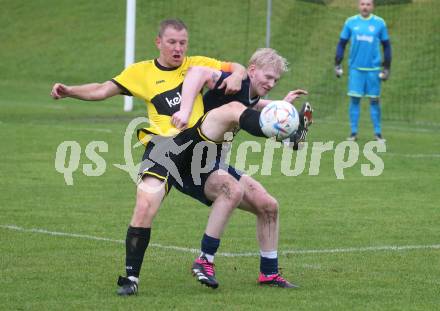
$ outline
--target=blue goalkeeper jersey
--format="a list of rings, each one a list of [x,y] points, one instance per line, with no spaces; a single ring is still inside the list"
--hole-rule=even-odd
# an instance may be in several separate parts
[[[350,49],[349,66],[350,69],[366,70],[380,70],[382,59],[380,51],[380,42],[389,40],[389,38],[386,24],[383,19],[373,14],[372,14],[367,18],[365,18],[360,15],[353,16],[347,19],[340,34],[340,38],[346,40],[350,40],[351,45]]]

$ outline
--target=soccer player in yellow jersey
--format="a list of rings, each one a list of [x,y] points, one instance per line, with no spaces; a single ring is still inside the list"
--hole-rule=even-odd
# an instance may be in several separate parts
[[[51,96],[55,99],[69,97],[84,100],[102,100],[119,94],[135,96],[144,100],[146,104],[151,127],[140,131],[139,138],[143,139],[146,134],[151,133],[163,136],[171,136],[179,131],[171,124],[171,117],[175,112],[179,111],[181,98],[181,89],[186,71],[192,66],[205,66],[219,70],[232,71],[231,76],[218,87],[223,88],[229,93],[234,93],[240,90],[242,81],[246,74],[245,68],[239,64],[223,62],[211,58],[200,56],[186,56],[188,45],[188,33],[186,25],[180,20],[173,20],[161,21],[156,43],[160,56],[156,59],[136,63],[125,69],[122,73],[110,80],[102,83],[92,83],[75,86],[69,86],[59,83],[55,83],[52,89]],[[137,293],[140,272],[145,252],[149,244],[152,222],[167,192],[167,182],[168,172],[161,166],[154,166],[141,172],[141,180],[137,187],[136,203],[131,221],[127,231],[126,240],[126,277],[120,277],[118,283],[119,287],[118,295],[132,295]],[[189,126],[193,126],[203,114],[203,104],[201,94],[196,99],[189,121]],[[145,155],[151,151],[151,144],[146,144]]]

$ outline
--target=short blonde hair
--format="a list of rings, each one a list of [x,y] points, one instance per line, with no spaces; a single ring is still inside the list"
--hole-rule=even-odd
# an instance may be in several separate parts
[[[283,57],[279,55],[277,51],[271,48],[259,48],[251,57],[247,66],[254,65],[258,68],[262,68],[268,66],[272,67],[276,70],[281,73],[288,71],[288,61]]]

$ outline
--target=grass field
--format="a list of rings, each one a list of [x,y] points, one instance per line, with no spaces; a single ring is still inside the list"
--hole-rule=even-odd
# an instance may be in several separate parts
[[[336,179],[334,167],[334,150],[323,153],[318,176],[308,175],[312,154],[307,155],[306,170],[297,177],[284,176],[280,171],[281,151],[276,149],[271,176],[254,175],[280,202],[280,264],[284,276],[302,286],[298,291],[257,287],[258,261],[254,217],[241,211],[235,212],[224,235],[216,263],[220,288],[214,291],[199,285],[192,277],[189,271],[205,227],[209,209],[173,190],[165,201],[153,226],[151,245],[144,260],[139,296],[124,299],[115,295],[117,275],[124,273],[125,234],[135,202],[135,186],[127,174],[113,165],[124,163],[123,137],[126,126],[134,118],[145,114],[144,106],[137,101],[134,112],[122,113],[122,98],[116,98],[97,103],[66,100],[55,102],[48,97],[52,83],[59,80],[71,83],[102,81],[118,73],[122,67],[124,4],[107,1],[0,1],[1,10],[0,89],[0,258],[0,310],[124,310],[128,309],[175,310],[211,309],[218,310],[437,310],[440,303],[440,214],[439,210],[440,120],[438,97],[438,54],[432,55],[439,36],[432,31],[439,21],[434,9],[417,27],[421,41],[434,42],[425,51],[433,65],[423,71],[432,77],[430,84],[412,84],[422,94],[427,93],[427,109],[412,120],[419,121],[426,115],[430,124],[384,121],[387,152],[379,154],[384,163],[384,173],[376,177],[364,177],[360,165],[370,163],[362,154],[354,166],[344,170],[345,179]],[[342,142],[348,133],[347,108],[330,96],[328,101],[318,102],[317,117],[309,136],[309,142]],[[411,65],[423,61],[415,56],[419,50],[406,50],[411,39],[394,51],[407,56],[396,58],[396,68],[385,89],[391,109],[385,111],[391,119],[399,119],[399,99],[405,97]],[[67,186],[62,175],[55,170],[55,155],[58,145],[64,141],[77,141],[81,147],[80,167],[73,174],[74,186]],[[109,151],[101,154],[107,164],[105,173],[97,177],[84,176],[83,165],[92,163],[83,152],[90,141],[106,141]],[[299,55],[295,63],[299,72],[303,71],[300,63],[313,64],[313,59],[326,60],[328,50],[315,32],[308,46],[292,49]],[[140,3],[139,27],[147,34],[147,25],[154,24],[165,14],[152,10],[151,17],[146,9],[165,8],[160,0]],[[233,58],[254,50],[252,44],[265,44],[263,39],[239,33],[247,44],[239,49],[228,42],[217,53],[233,53],[226,56]],[[288,21],[292,11],[284,10],[283,18],[275,20],[274,29],[278,29],[273,39],[279,50],[287,53],[295,39],[293,32],[283,44],[280,24]],[[373,137],[366,104],[363,105],[359,145],[361,149]],[[322,80],[305,79],[313,82],[308,90],[322,97],[321,90],[328,90],[330,72],[325,72]],[[309,16],[308,22],[315,22],[324,9],[305,4],[297,18]],[[402,36],[401,28],[409,25],[402,22],[392,10],[381,8],[383,13],[393,17],[394,34]],[[401,16],[420,15],[421,10],[411,11],[409,7],[394,6]],[[261,154],[250,152],[247,163],[261,165]],[[194,30],[194,49],[201,52],[207,45],[197,45],[202,35]],[[251,13],[264,19],[258,3],[251,1]],[[179,7],[178,12],[194,18],[191,23],[205,23],[195,18],[195,14]],[[143,40],[137,55],[152,55]],[[253,138],[240,133],[234,145],[233,154],[240,142]],[[325,104],[337,108],[334,117],[327,117]],[[335,25],[324,19],[318,28],[329,29]],[[336,10],[344,1],[334,0],[328,10]],[[432,0],[413,1],[415,10]],[[275,92],[284,94],[288,88],[284,81]],[[344,86],[334,86],[341,99]],[[132,151],[136,161],[142,151],[137,149]],[[226,34],[233,34],[233,28],[225,28]],[[338,15],[345,16],[350,10],[344,9]],[[311,42],[322,42],[323,46],[314,46]],[[290,78],[301,79],[295,72]],[[422,101],[413,104],[422,108]],[[247,26],[254,27],[252,18]]]
[[[182,247],[183,251],[154,246],[149,249],[145,260],[139,296],[129,299],[129,308],[172,309],[192,310],[196,308],[229,309],[368,310],[435,310],[439,303],[440,273],[440,240],[438,202],[440,196],[437,191],[440,180],[436,171],[440,161],[439,128],[420,128],[398,123],[386,123],[385,130],[388,140],[386,153],[381,154],[385,169],[380,177],[363,177],[359,165],[368,162],[361,155],[359,163],[344,171],[345,180],[337,180],[333,168],[333,152],[323,153],[319,176],[307,175],[310,156],[304,173],[296,177],[287,177],[280,174],[280,151],[276,151],[272,177],[255,175],[279,200],[281,212],[280,253],[280,265],[285,276],[301,285],[301,289],[292,291],[257,287],[258,256],[240,257],[217,256],[217,271],[221,287],[215,291],[200,286],[190,277],[189,268],[195,255],[189,249],[198,249],[209,209],[173,190],[164,203],[153,227],[152,244]],[[130,119],[143,113],[141,106],[129,114],[121,112],[121,102],[116,99],[101,103],[86,103],[69,100],[54,103],[47,95],[50,85],[39,85],[16,96],[18,90],[8,87],[13,92],[4,95],[0,102],[2,152],[0,166],[2,174],[1,189],[0,245],[2,290],[0,296],[4,310],[46,310],[125,309],[128,301],[115,296],[115,282],[118,273],[123,273],[125,232],[134,204],[135,188],[127,174],[111,164],[123,163],[123,132]],[[92,140],[107,141],[110,150],[102,155],[107,163],[107,171],[100,177],[86,177],[81,170],[82,164],[91,163],[82,152],[79,170],[73,174],[74,186],[67,186],[54,166],[56,148],[64,140],[77,140],[83,149]],[[240,254],[258,251],[253,216],[237,211],[228,227],[221,246],[221,252]],[[343,141],[347,130],[339,124],[318,119],[310,135],[310,141]],[[368,141],[370,131],[368,119],[364,119],[360,147]],[[248,158],[249,164],[261,164],[259,155]],[[110,239],[106,241],[77,235],[82,235]],[[414,247],[396,250],[391,246]],[[250,139],[241,133],[238,140]]]

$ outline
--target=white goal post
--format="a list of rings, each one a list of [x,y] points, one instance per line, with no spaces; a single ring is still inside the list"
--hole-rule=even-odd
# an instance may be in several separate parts
[[[136,0],[127,0],[126,17],[126,31],[125,54],[125,68],[134,63],[135,55],[135,31],[136,9]],[[133,98],[129,96],[124,96],[124,111],[132,111],[133,107]]]

